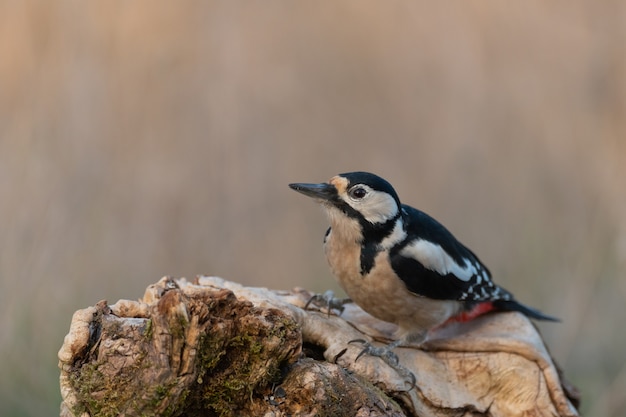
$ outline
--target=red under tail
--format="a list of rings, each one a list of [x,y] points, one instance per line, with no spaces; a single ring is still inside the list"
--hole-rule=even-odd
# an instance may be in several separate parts
[[[536,310],[521,304],[514,300],[496,300],[494,301],[484,301],[473,306],[470,310],[464,311],[450,318],[439,327],[442,327],[448,324],[456,322],[459,323],[467,322],[492,311],[515,311],[520,312],[530,318],[538,320],[559,321],[559,319],[546,315]]]
[[[442,325],[448,324],[452,322],[467,322],[472,320],[477,317],[497,309],[494,305],[492,301],[487,301],[474,305],[471,310],[461,312],[457,315],[450,318]]]

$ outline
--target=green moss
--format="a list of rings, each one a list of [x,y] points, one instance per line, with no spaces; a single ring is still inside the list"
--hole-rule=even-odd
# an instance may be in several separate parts
[[[201,402],[220,416],[233,415],[236,405],[254,389],[250,384],[250,361],[254,359],[250,355],[257,355],[260,350],[257,345],[254,349],[250,349],[252,339],[249,335],[237,335],[226,344],[222,341],[211,339],[208,335],[204,341],[200,363],[198,382],[202,385],[201,391]],[[236,357],[238,361],[238,366],[229,366]]]
[[[242,334],[234,337],[226,344],[230,348],[244,348],[248,353],[256,356],[263,351],[264,345],[256,340],[257,338],[249,334]]]
[[[282,358],[276,358],[277,350],[282,350],[287,338],[291,338],[297,326],[291,319],[277,314],[267,317],[270,325],[260,325],[255,320],[240,321],[234,316],[250,314],[245,309],[235,310],[224,318],[217,316],[211,318],[210,331],[200,334],[196,359],[197,382],[181,393],[175,402],[157,414],[170,417],[178,415],[195,416],[206,415],[223,417],[235,415],[255,399],[255,392],[279,381],[281,377]],[[107,417],[130,411],[142,415],[155,415],[157,409],[178,392],[177,380],[153,385],[146,380],[144,391],[138,394],[135,386],[151,363],[145,360],[146,352],[143,357],[135,359],[133,365],[124,368],[114,375],[107,372],[108,357],[90,358],[94,361],[76,369],[71,381],[78,394],[79,405],[73,411],[78,415],[84,412],[94,415]],[[174,340],[183,340],[190,322],[183,316],[177,315],[170,318],[168,326]],[[142,336],[147,343],[154,337],[155,323],[149,318],[141,331]],[[112,334],[118,331],[114,325],[107,331]]]
[[[261,387],[267,386],[274,382],[278,382],[281,376],[280,367],[281,363],[273,358],[274,353],[265,349],[269,338],[278,338],[277,342],[270,345],[281,346],[287,336],[296,326],[292,320],[285,319],[277,322],[275,326],[261,327],[250,326],[233,330],[230,338],[224,333],[217,335],[205,334],[201,340],[198,354],[199,362],[198,377],[197,381],[200,386],[191,394],[194,398],[190,399],[190,403],[195,403],[197,407],[208,409],[221,417],[235,415],[240,408],[253,397],[254,391]],[[185,414],[192,415],[194,410],[188,410]],[[202,410],[197,410],[198,414],[202,414]]]
[[[222,340],[218,338],[212,338],[209,334],[204,334],[200,336],[199,347],[198,364],[199,370],[198,377],[200,378],[209,370],[213,369],[217,364],[225,353]]]
[[[70,375],[70,381],[77,393],[78,397],[81,401],[74,407],[73,411],[74,415],[80,415],[89,410],[93,414],[98,414],[100,409],[100,403],[92,398],[91,393],[100,386],[95,382],[103,380],[103,376],[96,364],[87,364],[82,367],[79,373],[74,373]]]
[[[151,340],[153,334],[154,328],[153,322],[151,318],[146,320],[144,329],[143,330],[143,335],[146,339],[147,340]]]
[[[83,412],[87,411],[92,415],[105,416],[113,416],[119,414],[117,403],[119,391],[111,385],[99,369],[100,364],[96,362],[84,365],[79,372],[73,374],[70,379],[80,401],[81,401],[74,411],[75,415],[79,415]],[[94,393],[98,395],[94,399]]]
[[[171,383],[163,385],[158,385],[154,388],[153,395],[151,399],[148,404],[148,415],[154,415],[154,410],[158,408],[162,401],[169,397],[171,395],[172,389],[176,387],[176,381],[172,381]],[[174,404],[171,404],[165,411],[160,414],[160,416],[165,417],[169,417],[175,414],[173,413],[178,410],[178,402]],[[184,401],[184,397],[181,396],[180,401]]]
[[[286,316],[282,316],[271,328],[267,336],[280,337],[278,338],[283,339],[289,334],[296,332],[300,332],[300,328],[299,324],[290,317]]]
[[[85,364],[71,375],[70,380],[76,392],[80,403],[73,411],[76,416],[88,411],[89,415],[106,417],[119,415],[121,411],[129,409],[140,411],[145,415],[154,415],[154,411],[171,392],[176,385],[176,381],[163,385],[158,385],[138,396],[136,391],[125,388],[135,386],[140,375],[147,365],[144,364],[145,354],[136,358],[134,365],[124,369],[113,377],[108,376],[99,369],[106,363],[101,361]],[[163,413],[160,415],[173,415],[171,410],[167,413]]]
[[[185,316],[180,314],[176,314],[173,318],[174,319],[169,321],[169,330],[172,336],[176,339],[184,339],[185,333],[186,328],[188,327],[189,323]]]

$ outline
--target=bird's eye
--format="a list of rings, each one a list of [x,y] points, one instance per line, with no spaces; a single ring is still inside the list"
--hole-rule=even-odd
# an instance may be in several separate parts
[[[350,191],[350,196],[355,199],[361,199],[365,197],[367,193],[366,189],[365,189],[361,187],[357,187],[351,190]]]

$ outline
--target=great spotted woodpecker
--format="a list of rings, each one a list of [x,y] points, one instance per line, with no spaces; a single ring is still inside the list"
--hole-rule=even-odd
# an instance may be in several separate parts
[[[368,172],[352,172],[335,176],[327,183],[314,184],[302,183],[289,184],[291,188],[322,203],[331,225],[324,239],[325,253],[333,273],[349,297],[364,310],[380,320],[397,324],[398,328],[397,340],[388,346],[387,352],[400,345],[418,345],[425,341],[430,330],[452,320],[465,321],[490,311],[518,311],[533,319],[555,321],[559,320],[517,302],[510,292],[493,283],[490,272],[472,251],[462,244],[442,225],[424,212],[403,204],[392,186],[384,179]]]

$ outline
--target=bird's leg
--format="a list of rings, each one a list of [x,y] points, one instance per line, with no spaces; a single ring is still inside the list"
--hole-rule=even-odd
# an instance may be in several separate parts
[[[385,346],[379,347],[375,347],[365,340],[361,339],[355,339],[357,340],[352,340],[348,343],[358,343],[362,345],[363,349],[357,356],[355,360],[356,361],[362,356],[366,354],[372,356],[378,357],[395,370],[406,380],[410,382],[410,386],[409,391],[416,386],[416,377],[410,370],[400,364],[398,356],[392,351],[394,349],[402,344],[403,340],[397,340]]]
[[[313,304],[319,307],[326,307],[329,317],[332,309],[338,310],[341,314],[343,312],[345,304],[352,302],[351,298],[335,298],[332,290],[328,290],[323,294],[316,294],[311,297],[307,302],[304,309],[308,309],[311,304]]]

